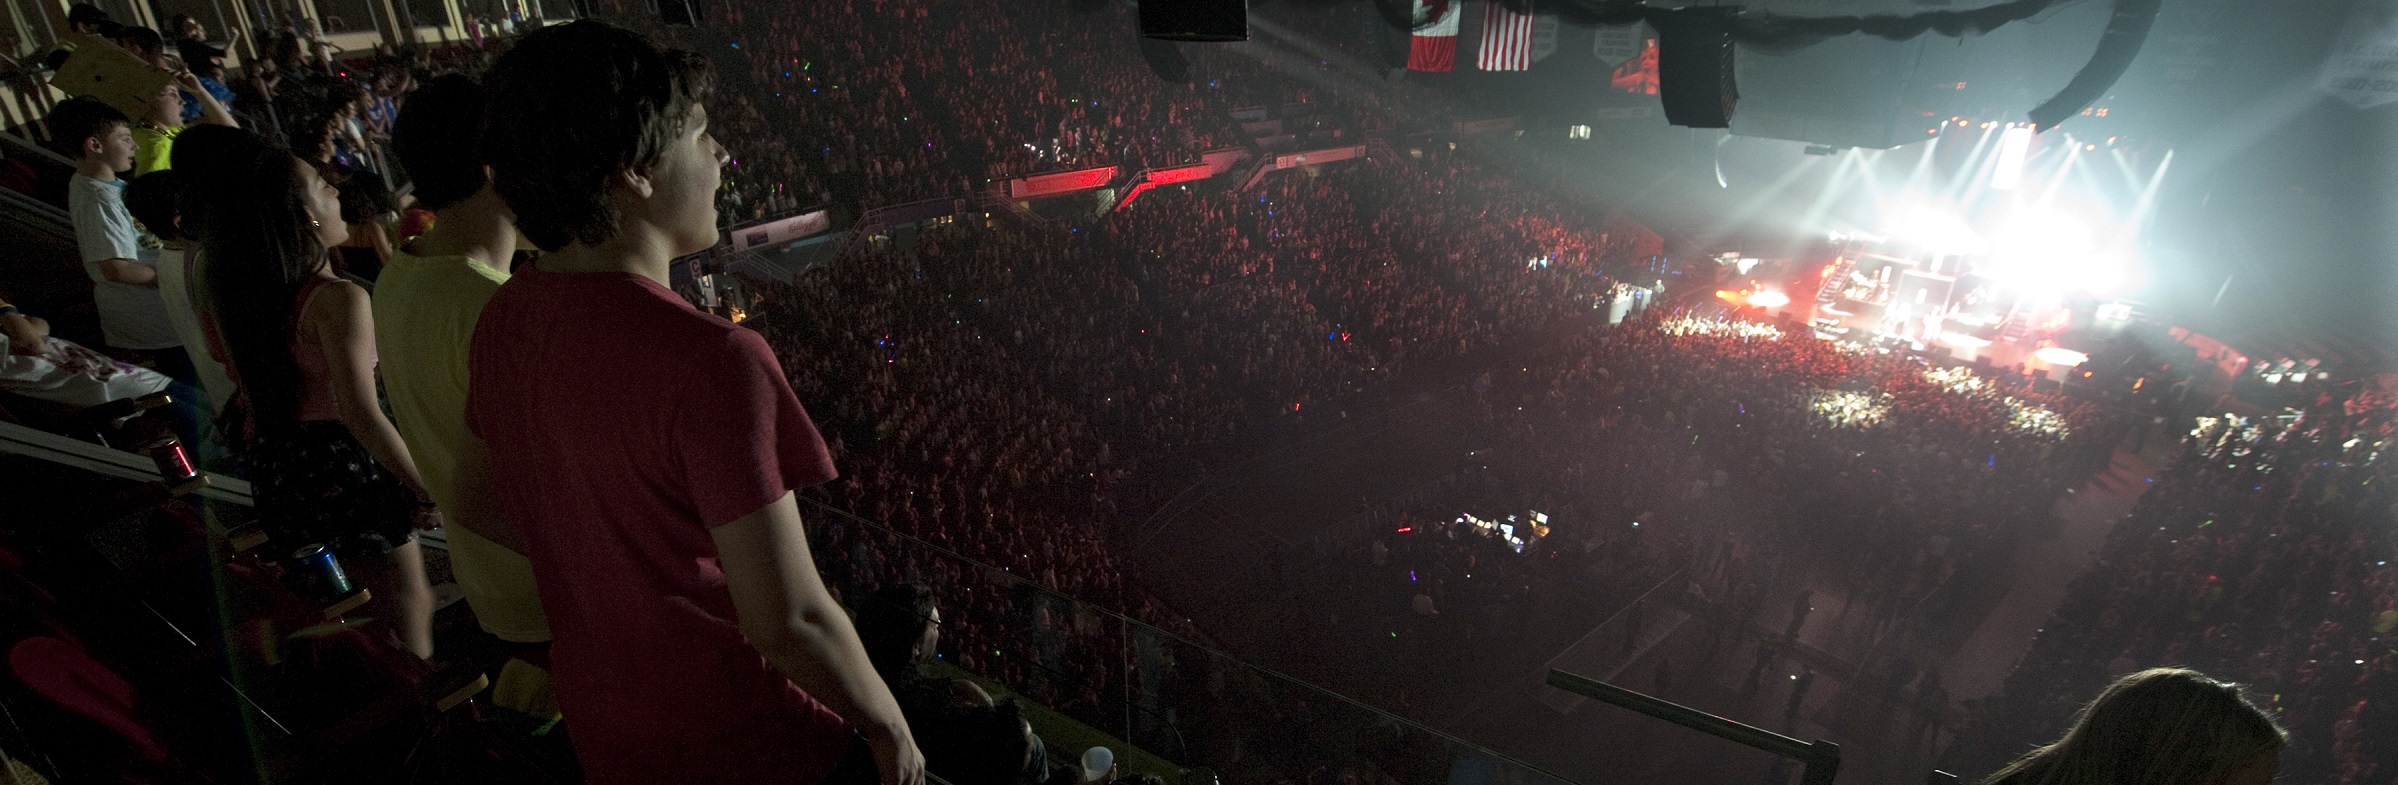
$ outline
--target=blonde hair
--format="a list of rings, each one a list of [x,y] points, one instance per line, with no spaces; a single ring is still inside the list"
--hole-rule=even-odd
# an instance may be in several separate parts
[[[2234,770],[2263,754],[2278,752],[2287,742],[2287,733],[2268,715],[2243,696],[2238,687],[2187,669],[2155,668],[2118,678],[2083,709],[2074,725],[2061,739],[2033,750],[1983,781],[1988,785],[2223,785]]]

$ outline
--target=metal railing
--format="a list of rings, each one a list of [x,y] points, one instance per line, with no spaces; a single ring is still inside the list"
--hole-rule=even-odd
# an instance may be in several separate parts
[[[1783,757],[1800,761],[1804,766],[1802,785],[1832,785],[1842,762],[1838,744],[1823,740],[1808,742],[1711,714],[1561,670],[1552,670],[1547,677],[1548,685]]]
[[[84,441],[13,423],[0,422],[0,453],[18,454],[115,478],[137,481],[161,481],[160,468],[151,457]],[[206,499],[247,507],[253,506],[251,485],[248,481],[203,471],[201,476],[206,482],[193,493]]]
[[[1841,766],[1840,746],[1827,740],[1805,741],[1561,670],[1550,670],[1546,682],[1549,686],[1650,716],[1801,763],[1804,767],[1801,779],[1802,785],[1832,785]],[[1959,779],[1951,773],[1934,770],[1926,779],[1927,785],[1957,785]]]

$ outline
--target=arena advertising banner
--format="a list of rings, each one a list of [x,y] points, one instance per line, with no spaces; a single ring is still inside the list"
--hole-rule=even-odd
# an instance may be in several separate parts
[[[1366,147],[1362,145],[1316,150],[1280,156],[1275,159],[1274,168],[1279,170],[1346,160],[1365,158]]]
[[[1122,210],[1148,191],[1162,186],[1206,179],[1222,172],[1208,162],[1177,167],[1149,170],[1137,177],[1138,182],[1129,190],[1113,209]]]
[[[1119,167],[1107,166],[1088,169],[1039,175],[1009,180],[1009,198],[1018,200],[1057,195],[1103,187],[1115,179]]]
[[[1154,170],[1145,178],[1145,182],[1157,185],[1173,184],[1205,179],[1216,174],[1215,170],[1206,163],[1178,167]]]
[[[830,228],[829,211],[817,210],[781,219],[730,230],[730,247],[736,252],[783,244],[824,232]]]
[[[1514,116],[1468,121],[1459,121],[1454,126],[1454,133],[1460,137],[1468,137],[1482,134],[1512,130],[1519,128],[1520,118]]]
[[[2384,2],[2367,1],[2357,3],[2337,43],[2333,46],[2317,84],[2317,88],[2360,108],[2370,108],[2398,101],[2398,14]]]

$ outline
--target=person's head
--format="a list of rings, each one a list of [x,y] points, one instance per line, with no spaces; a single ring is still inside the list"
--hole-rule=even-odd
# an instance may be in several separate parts
[[[159,32],[148,27],[128,26],[120,29],[117,41],[125,49],[155,67],[165,67],[163,56],[165,52],[165,41]]]
[[[184,238],[181,228],[181,204],[184,188],[183,173],[173,169],[160,169],[134,179],[128,183],[123,192],[123,200],[129,214],[146,229],[162,240],[179,240]]]
[[[208,38],[206,28],[198,19],[188,14],[176,14],[171,19],[167,29],[177,40],[197,40],[204,41]]]
[[[159,89],[153,96],[142,118],[143,123],[164,128],[180,128],[183,124],[183,113],[186,100],[180,87],[171,81]]]
[[[988,706],[959,706],[933,720],[923,745],[927,770],[956,785],[1016,785],[1026,781],[1029,770],[1041,760],[1036,757],[1038,739],[1023,716],[1021,707],[1011,699]]]
[[[598,246],[635,232],[671,257],[701,251],[717,242],[715,198],[724,151],[706,131],[704,104],[713,80],[705,61],[688,52],[661,49],[640,34],[595,21],[580,21],[528,34],[499,59],[485,79],[488,113],[484,144],[496,190],[515,212],[520,230],[539,248],[552,252],[572,244]]]
[[[924,584],[908,583],[886,587],[873,593],[859,608],[856,629],[864,649],[876,669],[888,680],[909,672],[918,664],[932,657],[938,646],[940,618],[932,590]]]
[[[70,7],[67,17],[69,27],[76,33],[114,38],[117,27],[106,12],[91,3],[76,3]]]
[[[2157,668],[2118,678],[2083,709],[2074,726],[2059,741],[2037,748],[1991,776],[1985,783],[2006,781],[2028,785],[2266,785],[2274,776],[2287,735],[2270,716],[2247,700],[2236,685],[2216,681],[2192,670]]]
[[[223,80],[225,73],[225,50],[198,38],[185,38],[175,43],[177,52],[187,68],[198,76],[214,79]]]
[[[116,109],[95,99],[86,97],[72,99],[58,104],[49,117],[53,138],[81,162],[105,163],[111,171],[124,171],[132,168],[135,151],[128,118]]]
[[[384,96],[395,96],[405,93],[411,75],[406,65],[395,53],[377,58],[373,77],[370,83],[373,94]]]
[[[347,226],[340,220],[338,197],[313,166],[281,148],[259,145],[247,148],[223,169],[225,179],[213,197],[220,200],[203,222],[201,281],[203,307],[217,321],[243,383],[255,424],[270,431],[297,423],[301,378],[288,348],[297,318],[295,298],[301,286],[329,266],[328,249],[347,240]]]
[[[448,75],[433,80],[411,95],[394,123],[392,146],[403,169],[411,176],[418,205],[437,212],[470,199],[489,186],[489,176],[481,154],[480,140],[485,101],[481,87],[465,75]]]
[[[297,68],[303,65],[304,51],[300,37],[294,33],[284,32],[272,39],[267,50],[268,55],[267,60],[277,64],[283,68]]]
[[[308,81],[299,83],[279,97],[278,106],[283,138],[292,151],[309,160],[320,162],[331,160],[335,152],[334,142],[343,101],[336,85],[319,81]]]
[[[180,173],[182,197],[181,222],[183,235],[197,239],[204,233],[201,227],[209,211],[229,203],[220,195],[240,173],[239,167],[248,161],[254,148],[265,146],[265,142],[252,132],[236,127],[205,124],[189,128],[179,134],[170,151],[170,170]]]

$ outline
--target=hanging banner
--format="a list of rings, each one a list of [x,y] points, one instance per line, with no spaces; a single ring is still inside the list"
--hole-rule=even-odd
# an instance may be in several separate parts
[[[1532,59],[1537,62],[1553,55],[1558,46],[1559,19],[1554,15],[1541,15],[1536,18],[1534,31]]]
[[[1619,65],[1642,54],[1648,31],[1644,25],[1631,25],[1603,26],[1594,28],[1593,56],[1610,66]]]
[[[2316,87],[2359,108],[2370,108],[2398,101],[2398,19],[2383,13],[2378,2],[2359,2],[2327,60]]]

